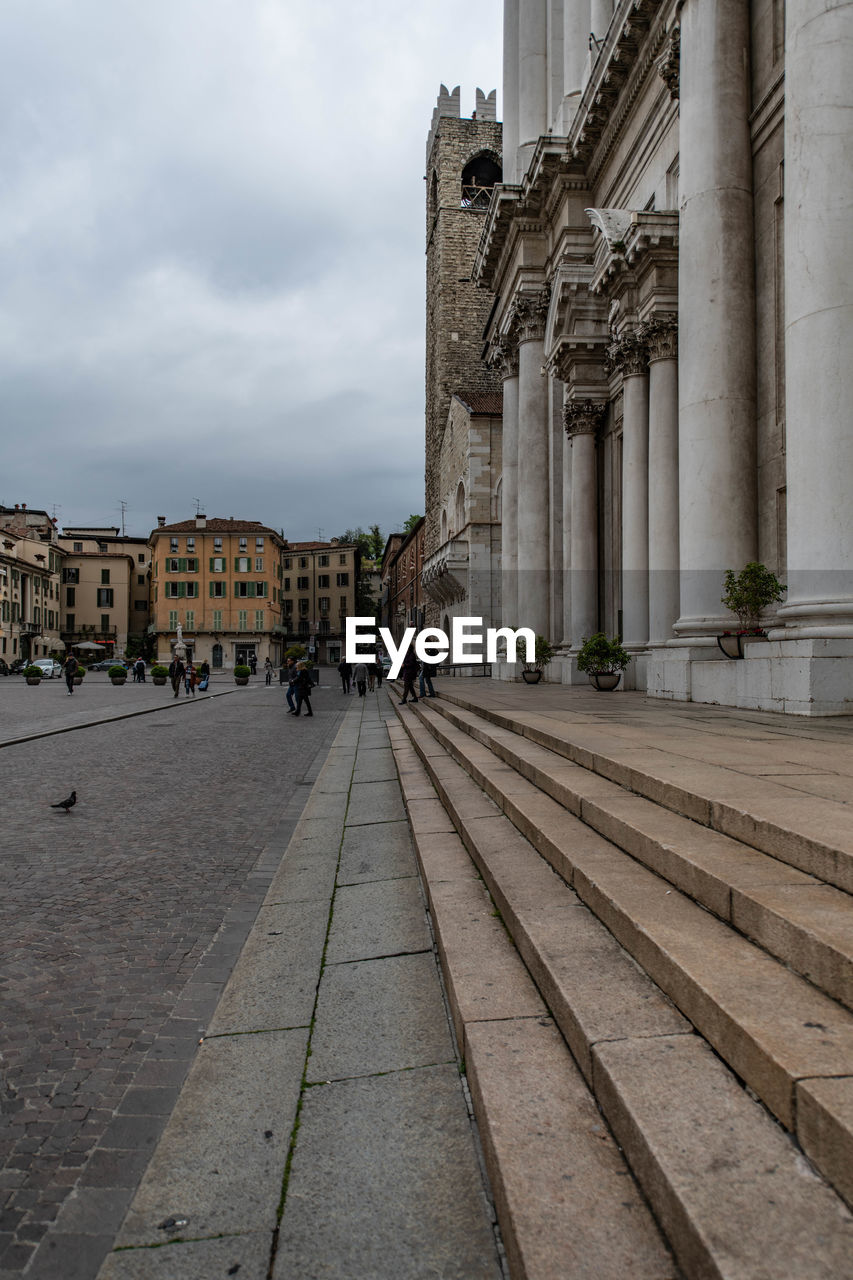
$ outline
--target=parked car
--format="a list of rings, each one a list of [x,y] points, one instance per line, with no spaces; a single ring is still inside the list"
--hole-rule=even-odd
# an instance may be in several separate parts
[[[91,671],[106,671],[116,665],[126,665],[123,659],[113,657],[109,658],[104,658],[95,663],[91,664],[88,669]]]
[[[42,671],[42,679],[59,678],[62,676],[62,669],[60,665],[56,660],[49,658],[43,658],[34,661],[31,665],[39,667]]]

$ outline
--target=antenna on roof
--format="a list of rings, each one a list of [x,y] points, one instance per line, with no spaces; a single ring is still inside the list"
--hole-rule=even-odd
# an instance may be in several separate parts
[[[196,497],[192,500],[196,503],[196,516],[200,515],[202,509],[202,505],[200,499]]]
[[[121,526],[122,536],[125,536],[125,517],[128,506],[128,502],[124,500],[119,500],[121,512]]]
[[[317,533],[318,541],[323,541],[323,533],[324,533],[323,529],[318,527]]]

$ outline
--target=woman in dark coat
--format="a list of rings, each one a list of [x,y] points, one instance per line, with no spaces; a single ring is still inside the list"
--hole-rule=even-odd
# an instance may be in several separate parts
[[[401,705],[406,703],[408,694],[411,694],[411,700],[416,703],[418,699],[414,688],[414,682],[417,676],[419,664],[414,650],[411,646],[407,651],[403,659],[400,672],[403,682],[402,698],[400,700]]]
[[[306,716],[313,716],[310,699],[313,686],[311,674],[303,662],[298,662],[297,667],[298,675],[295,683],[296,709],[294,714],[299,717],[303,701],[307,707]]]

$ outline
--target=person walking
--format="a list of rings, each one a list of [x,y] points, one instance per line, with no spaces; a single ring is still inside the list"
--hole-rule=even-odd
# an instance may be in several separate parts
[[[403,680],[403,689],[400,704],[405,704],[407,700],[407,695],[411,693],[411,701],[416,703],[418,699],[414,689],[414,682],[418,672],[418,661],[414,649],[410,646],[403,659],[401,666],[400,674]]]
[[[64,673],[68,695],[72,697],[74,690],[74,678],[77,673],[79,664],[73,653],[70,653],[66,659],[64,669]]]
[[[266,686],[270,686],[272,681],[273,669],[273,664],[268,656],[265,661],[265,665],[264,669],[265,673],[265,682]]]
[[[190,659],[186,666],[184,679],[185,689],[185,696],[191,694],[195,697],[195,692],[197,680],[197,675],[195,666]]]
[[[296,709],[294,713],[296,717],[300,716],[303,703],[307,706],[306,716],[314,716],[311,707],[311,696],[313,685],[311,674],[303,662],[296,663],[297,675],[295,683],[296,699]]]
[[[286,669],[287,689],[286,698],[289,709],[288,714],[296,714],[296,685],[299,672],[298,671],[296,661],[292,658],[286,659]]]
[[[253,650],[249,656],[248,661],[252,676],[255,676],[257,671],[257,658],[255,653]]]
[[[374,671],[377,689],[381,687],[384,676],[384,669],[381,660],[377,659],[374,666]]]
[[[342,692],[348,695],[351,691],[351,683],[353,672],[352,666],[343,659],[338,665],[338,671],[340,675],[342,684]]]
[[[364,697],[366,692],[368,675],[366,663],[360,662],[353,668],[353,676],[357,689],[359,697]]]
[[[376,667],[375,660],[367,662],[368,691],[373,693],[376,677]]]
[[[431,676],[431,665],[423,661],[420,665],[419,682],[419,695],[422,699],[428,696],[433,698],[437,696],[435,692]],[[425,690],[426,685],[429,691],[427,696]]]
[[[181,684],[185,674],[185,665],[179,657],[174,657],[168,669],[168,672],[173,690],[174,697],[178,697]]]
[[[139,683],[144,683],[146,674],[145,671],[145,664],[144,660],[140,655],[137,659],[134,665],[135,680]]]

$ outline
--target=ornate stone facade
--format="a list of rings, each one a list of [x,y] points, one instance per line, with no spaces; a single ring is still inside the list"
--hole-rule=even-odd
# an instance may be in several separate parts
[[[849,429],[853,285],[849,265],[853,172],[846,157],[853,147],[844,54],[853,40],[853,6],[771,0],[504,0],[504,180],[492,197],[476,256],[475,279],[496,299],[485,336],[492,366],[503,378],[502,583],[504,621],[532,626],[561,646],[548,678],[577,679],[574,654],[590,628],[621,634],[634,657],[628,682],[657,696],[812,714],[853,712],[853,511],[849,499],[853,436]],[[721,604],[724,573],[758,559],[789,582],[788,599],[768,623],[771,641],[738,663],[720,658],[715,635],[737,625]]]

